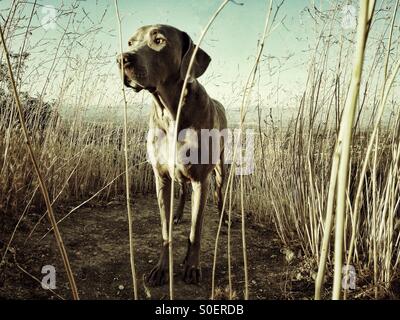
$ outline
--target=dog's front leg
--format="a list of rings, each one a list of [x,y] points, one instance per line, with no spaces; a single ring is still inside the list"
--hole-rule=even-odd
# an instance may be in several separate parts
[[[181,221],[183,217],[183,215],[185,203],[187,191],[187,188],[186,183],[182,183],[180,187],[179,199],[178,206],[175,213],[174,218],[174,222],[175,224],[179,224]]]
[[[163,244],[162,245],[159,262],[157,264],[153,269],[148,277],[148,281],[151,286],[160,286],[165,284],[168,280],[168,263],[169,257],[168,234],[168,230],[170,215],[170,204],[171,182],[169,178],[165,177],[161,177],[157,174],[155,175],[157,194],[157,198],[159,206],[161,222]]]
[[[201,279],[200,260],[201,238],[202,228],[203,224],[204,210],[206,204],[209,186],[208,177],[205,181],[199,182],[192,182],[192,186],[193,190],[192,195],[192,221],[187,253],[184,263],[184,282],[191,284],[198,284]]]

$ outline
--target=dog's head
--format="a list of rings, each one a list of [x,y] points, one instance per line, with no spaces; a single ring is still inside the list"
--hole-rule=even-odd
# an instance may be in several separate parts
[[[186,75],[188,68],[195,46],[189,36],[185,33],[173,27],[165,25],[153,25],[142,27],[136,31],[134,35],[128,41],[129,50],[122,54],[122,62],[120,54],[117,60],[123,76],[125,85],[132,88],[137,92],[146,89],[150,91],[155,91],[160,86],[170,81],[183,80]],[[190,75],[191,79],[200,77],[206,70],[211,60],[208,54],[199,48]]]

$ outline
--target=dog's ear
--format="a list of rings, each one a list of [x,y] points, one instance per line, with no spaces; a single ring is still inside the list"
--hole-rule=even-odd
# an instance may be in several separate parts
[[[182,55],[181,66],[180,70],[182,79],[185,79],[186,75],[195,47],[190,37],[184,32],[182,32]],[[211,61],[210,56],[206,52],[199,48],[196,55],[190,74],[189,81],[194,78],[198,78],[204,74],[209,65]]]

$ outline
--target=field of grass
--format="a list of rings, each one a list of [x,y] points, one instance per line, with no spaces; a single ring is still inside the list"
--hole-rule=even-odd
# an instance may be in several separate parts
[[[236,246],[232,252],[225,252],[228,241],[241,243],[240,212],[244,213],[249,238],[247,245],[250,258],[246,267],[249,271],[250,299],[312,299],[322,256],[327,253],[324,287],[320,296],[328,300],[332,296],[337,235],[342,239],[342,265],[350,264],[356,271],[356,289],[340,291],[349,299],[400,299],[400,171],[400,125],[398,72],[400,55],[398,1],[379,1],[375,4],[370,33],[363,38],[366,43],[364,67],[356,65],[354,55],[360,42],[356,29],[352,33],[341,31],[339,14],[343,4],[339,1],[324,12],[310,6],[310,13],[315,21],[315,39],[310,43],[309,60],[304,62],[307,78],[300,91],[290,97],[292,114],[284,114],[284,122],[270,110],[279,110],[283,104],[272,99],[266,103],[256,100],[263,89],[257,86],[265,56],[255,63],[261,68],[254,71],[254,83],[250,84],[253,93],[248,106],[251,120],[242,125],[255,131],[254,173],[248,176],[234,176],[227,198],[234,220],[232,237],[223,225],[221,236],[221,267],[217,268],[217,297],[244,298],[243,256]],[[85,36],[69,34],[79,22],[71,22],[62,39],[52,39],[61,45],[47,56],[54,61],[49,69],[37,71],[37,85],[27,67],[30,47],[24,42],[13,40],[22,33],[22,39],[29,38],[30,20],[20,12],[28,5],[14,1],[7,13],[7,24],[0,20],[8,48],[13,55],[11,61],[27,125],[27,132],[57,220],[61,235],[66,235],[65,246],[76,274],[77,288],[84,287],[84,298],[133,298],[129,292],[109,291],[104,283],[91,293],[89,279],[95,280],[93,270],[124,275],[125,287],[130,288],[128,234],[124,211],[125,188],[124,127],[114,109],[98,108],[104,112],[103,120],[93,120],[85,116],[87,106],[94,105],[108,94],[108,84],[120,85],[110,75],[95,74],[95,63],[110,64],[111,68],[117,68],[114,57],[108,56],[106,48],[97,48],[85,57],[75,57],[76,40],[92,41],[100,31],[93,27]],[[25,142],[8,73],[3,49],[0,58],[0,298],[35,298],[57,297],[45,295],[31,276],[41,278],[40,269],[44,255],[56,261],[63,273],[52,234],[40,239],[50,228],[46,215],[47,210]],[[158,218],[153,172],[146,158],[147,121],[141,112],[148,102],[128,92],[129,107],[139,111],[140,118],[129,116],[127,126],[131,200],[134,209],[133,228],[141,298],[162,298],[168,291],[158,291],[150,296],[142,279],[151,269],[144,252],[155,259],[151,249],[160,238],[157,223],[147,213],[154,209],[154,217]],[[218,221],[214,215],[207,235],[208,251],[205,282],[198,293],[206,298],[211,296],[212,253]],[[91,255],[80,236],[88,231],[87,246],[101,252],[102,244],[111,246],[97,266],[88,263],[78,254]],[[362,70],[358,97],[354,104],[354,121],[350,122],[351,132],[342,129],[348,125],[354,72],[358,67]],[[268,32],[279,26],[285,9],[273,2]],[[224,291],[230,281],[225,266],[233,262],[233,294]],[[112,255],[113,247],[127,251],[119,256],[114,266],[107,256]],[[64,275],[58,294],[68,298],[67,280]],[[347,166],[342,168],[345,140],[350,141]],[[101,238],[108,225],[118,237]],[[192,293],[177,282],[178,296]],[[75,105],[68,104],[68,114],[63,113],[66,97],[73,98]],[[334,214],[332,226],[328,225],[329,211]],[[60,80],[58,90],[53,87],[54,78]],[[115,105],[121,105],[122,97],[115,97]],[[137,235],[146,232],[146,243]],[[90,278],[80,277],[87,268]],[[119,285],[109,277],[107,285]],[[342,187],[345,201],[339,202]],[[341,213],[339,208],[343,208],[343,222],[338,219]],[[230,117],[231,127],[239,121]],[[274,285],[261,278],[264,273]],[[97,224],[108,212],[111,216]],[[149,219],[148,229],[141,219]],[[264,51],[268,51],[268,37],[266,39]],[[29,92],[38,92],[38,96],[32,97]],[[238,92],[238,101],[245,93]],[[335,168],[335,158],[340,160]]]

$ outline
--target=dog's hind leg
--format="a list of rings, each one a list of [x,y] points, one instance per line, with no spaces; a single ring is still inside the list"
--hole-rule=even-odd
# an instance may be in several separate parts
[[[174,222],[175,224],[179,224],[181,221],[183,217],[183,215],[185,203],[187,192],[187,186],[185,182],[184,182],[180,184],[179,199],[179,201],[178,206],[174,215]]]

